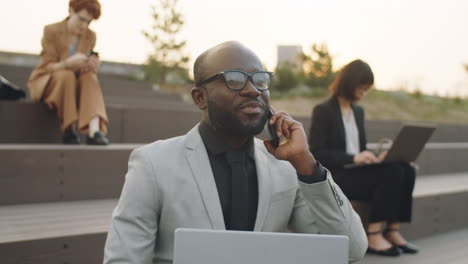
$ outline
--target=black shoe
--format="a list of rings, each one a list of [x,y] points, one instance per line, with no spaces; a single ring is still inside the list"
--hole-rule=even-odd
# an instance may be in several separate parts
[[[62,140],[63,144],[80,144],[80,138],[78,132],[75,130],[66,130],[63,134]]]
[[[89,137],[89,135],[87,136],[86,143],[89,145],[108,145],[109,143],[109,141],[104,135],[101,131],[98,131],[94,133],[94,137]]]
[[[419,252],[419,249],[414,245],[410,243],[405,243],[407,244],[400,246],[396,246],[404,253],[411,254],[415,254]]]
[[[398,247],[392,246],[391,248],[383,250],[379,250],[373,249],[369,247],[368,248],[366,252],[367,253],[373,254],[381,256],[392,256],[394,257],[399,256],[401,255],[401,251]]]
[[[398,248],[403,252],[401,253],[414,254],[418,253],[419,249],[414,245],[410,243],[406,243],[405,245],[400,245],[392,244],[396,247]],[[387,228],[384,232],[385,235],[390,232],[397,232],[400,230],[397,228]]]

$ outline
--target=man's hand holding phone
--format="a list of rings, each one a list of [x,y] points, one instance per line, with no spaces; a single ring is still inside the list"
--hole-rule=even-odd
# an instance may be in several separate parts
[[[277,112],[272,114],[268,124],[276,128],[276,135],[283,139],[275,149],[275,147],[272,141],[266,140],[264,142],[266,149],[274,156],[278,159],[289,161],[296,170],[298,174],[305,175],[311,175],[316,167],[316,161],[315,159],[309,150],[307,142],[307,138],[302,123],[295,120],[288,114],[285,112]]]

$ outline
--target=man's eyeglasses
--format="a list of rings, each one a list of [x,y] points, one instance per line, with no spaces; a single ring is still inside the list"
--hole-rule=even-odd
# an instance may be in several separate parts
[[[199,87],[220,77],[223,76],[225,81],[226,86],[230,89],[236,91],[242,90],[246,85],[249,79],[250,79],[254,86],[260,91],[264,91],[269,89],[274,73],[266,71],[257,71],[252,73],[248,73],[240,70],[226,70],[216,74],[203,80],[196,83],[196,86]]]

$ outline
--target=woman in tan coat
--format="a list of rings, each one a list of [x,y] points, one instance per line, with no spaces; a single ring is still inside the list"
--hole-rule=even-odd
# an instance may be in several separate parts
[[[69,0],[69,16],[63,21],[45,26],[42,41],[42,49],[40,63],[33,71],[28,82],[31,98],[37,102],[44,102],[51,108],[56,110],[60,121],[64,144],[80,144],[79,132],[87,135],[87,144],[96,145],[106,145],[110,143],[106,137],[108,121],[102,93],[96,74],[100,64],[97,54],[92,51],[95,45],[96,37],[95,33],[88,28],[89,24],[100,16],[100,4],[95,0]]]

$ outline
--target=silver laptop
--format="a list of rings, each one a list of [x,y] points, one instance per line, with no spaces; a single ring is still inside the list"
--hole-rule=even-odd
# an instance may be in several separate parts
[[[348,236],[288,233],[254,232],[178,228],[175,232],[174,264],[284,264],[288,263],[301,264],[341,264],[348,263],[348,255],[349,241]]]
[[[412,123],[405,123],[393,142],[392,146],[389,150],[387,155],[381,163],[384,163],[403,161],[408,162],[415,162],[425,145],[432,135],[435,130],[436,126],[432,124]],[[366,166],[371,166],[379,163],[375,163],[371,164],[348,164],[343,167],[348,168]]]

